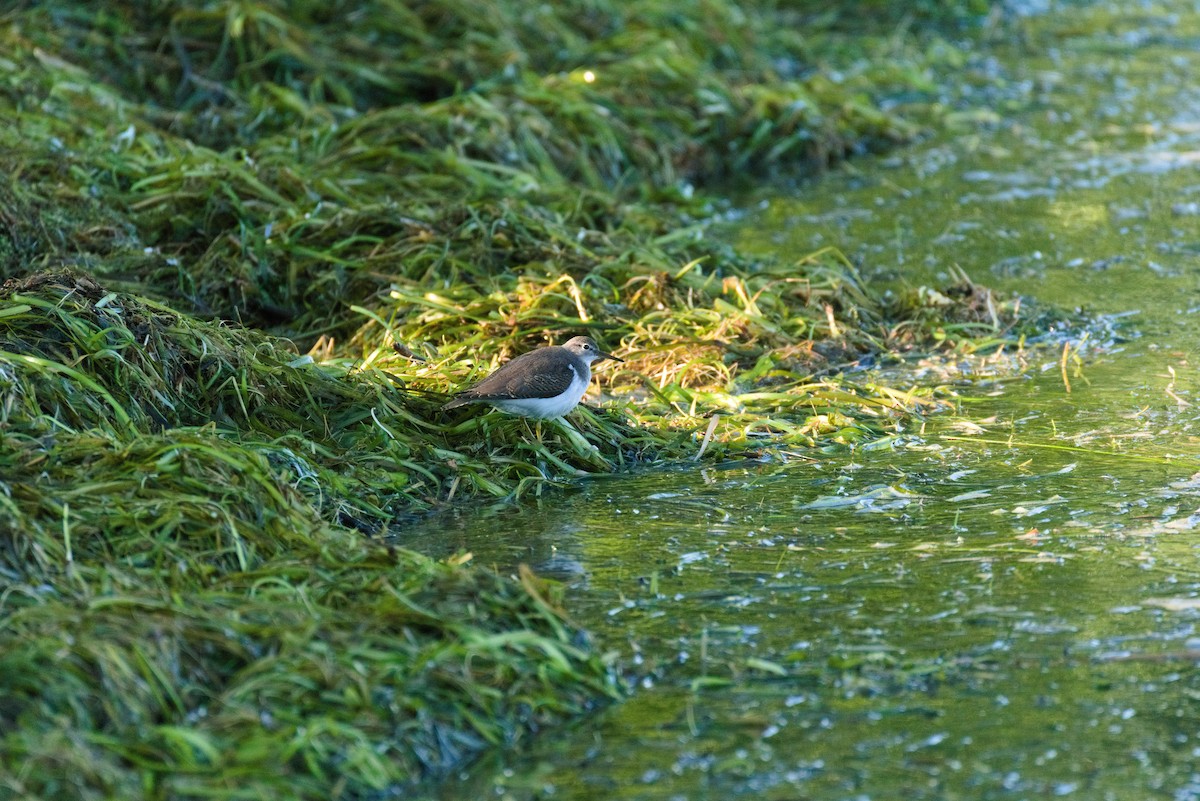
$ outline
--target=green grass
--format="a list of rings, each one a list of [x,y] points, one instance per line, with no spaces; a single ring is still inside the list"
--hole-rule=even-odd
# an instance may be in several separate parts
[[[846,377],[857,361],[1017,344],[1046,325],[1016,303],[969,283],[884,297],[837,251],[754,259],[712,237],[713,185],[783,171],[803,176],[854,152],[904,141],[917,127],[875,103],[887,94],[929,89],[920,48],[909,62],[854,67],[845,53],[895,53],[896,41],[847,40],[843,17],[821,4],[674,2],[558,4],[438,0],[403,3],[176,2],[98,7],[64,2],[19,5],[0,21],[0,352],[0,794],[22,798],[370,798],[397,795],[459,766],[484,747],[509,746],[622,694],[613,663],[568,620],[559,589],[525,572],[501,577],[460,557],[441,564],[394,545],[404,520],[474,498],[520,500],[584,473],[613,472],[638,464],[870,443],[946,401],[943,388],[888,388]],[[524,350],[589,332],[626,361],[599,370],[600,401],[534,433],[525,421],[474,411],[439,412],[447,394]],[[918,19],[958,20],[958,3],[924,3]],[[930,59],[957,57],[943,42]]]

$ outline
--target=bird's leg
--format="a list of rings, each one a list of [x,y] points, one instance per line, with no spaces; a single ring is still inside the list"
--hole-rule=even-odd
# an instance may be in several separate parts
[[[540,444],[543,444],[543,437],[541,419],[536,419],[532,428],[529,422],[530,418],[522,417],[522,422],[526,430],[527,435],[535,440]]]

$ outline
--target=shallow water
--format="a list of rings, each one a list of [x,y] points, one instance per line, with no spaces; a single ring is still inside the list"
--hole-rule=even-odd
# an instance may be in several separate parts
[[[1126,316],[1127,338],[1094,350],[1067,386],[1052,354],[1023,375],[979,371],[960,385],[962,414],[937,417],[881,446],[767,464],[745,463],[595,478],[536,507],[465,513],[412,533],[409,544],[431,551],[471,551],[477,562],[509,569],[522,562],[570,583],[570,614],[637,669],[639,687],[630,699],[567,732],[556,732],[526,749],[493,754],[440,790],[444,799],[990,799],[995,798],[1200,799],[1200,489],[1195,370],[1200,304],[1200,64],[1200,11],[1184,2],[1054,9],[1019,22],[1023,41],[975,57],[963,77],[1000,76],[956,99],[964,128],[880,159],[862,159],[789,197],[776,188],[749,202],[747,214],[727,233],[745,247],[800,254],[838,244],[876,280],[938,283],[956,264],[979,282],[1055,303]]]

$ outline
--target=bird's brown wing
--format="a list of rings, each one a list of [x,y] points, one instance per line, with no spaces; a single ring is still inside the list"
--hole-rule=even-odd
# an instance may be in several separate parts
[[[570,386],[576,374],[565,362],[558,362],[553,349],[545,348],[524,354],[507,363],[475,385],[457,395],[462,400],[497,400],[517,398],[550,398],[561,394]]]

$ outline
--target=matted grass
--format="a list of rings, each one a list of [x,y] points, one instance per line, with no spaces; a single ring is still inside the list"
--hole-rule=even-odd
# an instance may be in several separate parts
[[[519,582],[391,547],[346,526],[377,532],[400,510],[451,480],[412,460],[432,461],[433,443],[395,442],[374,420],[373,412],[398,425],[382,397],[396,394],[384,381],[327,374],[261,334],[189,319],[164,308],[102,290],[89,279],[58,275],[11,283],[0,291],[0,439],[0,522],[5,536],[0,544],[0,749],[5,756],[0,786],[17,797],[265,797],[327,798],[333,785],[350,797],[397,790],[454,766],[482,746],[518,742],[531,732],[619,694],[611,669],[585,646],[557,608],[554,589],[526,575]]]
[[[803,174],[853,152],[905,140],[916,128],[873,102],[889,90],[922,91],[921,63],[825,69],[819,20],[844,22],[821,4],[678,2],[537,4],[468,0],[392,3],[173,2],[100,6],[54,1],[11,8],[0,22],[0,293],[0,795],[50,798],[371,798],[401,795],[492,745],[510,745],[622,693],[611,663],[568,620],[555,587],[525,572],[500,577],[460,557],[443,564],[387,544],[406,518],[471,498],[525,498],[572,477],[651,461],[731,457],[876,440],[946,401],[942,388],[888,388],[853,378],[861,361],[1018,342],[1046,326],[974,284],[884,298],[836,251],[753,260],[710,237],[708,184],[784,170]],[[599,370],[602,403],[541,426],[493,414],[438,412],[448,393],[522,351],[589,332],[627,361]],[[924,2],[920,13],[956,19],[956,3]]]

